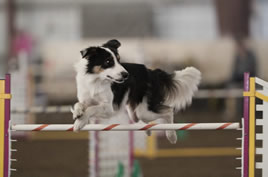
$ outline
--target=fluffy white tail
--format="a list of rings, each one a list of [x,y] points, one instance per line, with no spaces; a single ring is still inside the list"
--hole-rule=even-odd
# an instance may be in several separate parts
[[[176,94],[171,94],[173,95],[172,97],[174,98],[169,97],[167,101],[168,101],[170,106],[174,107],[176,111],[177,111],[184,108],[188,105],[191,104],[193,95],[194,95],[194,92],[198,90],[198,86],[200,82],[201,78],[201,72],[195,68],[193,67],[188,67],[180,71],[175,71],[174,74],[173,80],[176,87]]]

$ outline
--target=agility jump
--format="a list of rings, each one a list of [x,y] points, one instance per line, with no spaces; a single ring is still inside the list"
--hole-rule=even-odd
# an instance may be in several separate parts
[[[268,124],[268,95],[268,83],[258,78],[249,78],[249,74],[245,74],[244,95],[244,118],[242,122],[242,128],[239,128],[239,123],[199,123],[177,124],[136,124],[124,125],[116,124],[104,125],[100,124],[88,125],[82,130],[87,131],[131,131],[158,130],[238,130],[242,130],[242,136],[240,139],[242,140],[242,144],[241,162],[241,177],[255,177],[255,169],[262,169],[262,176],[265,177],[268,175],[268,168],[263,168],[268,165],[268,154],[263,153],[268,146],[268,139],[264,139],[268,137],[268,130],[264,126]],[[73,131],[73,125],[65,124],[35,124],[11,125],[10,120],[10,101],[11,97],[10,90],[10,75],[6,75],[5,80],[0,80],[0,162],[0,176],[9,177],[11,173],[14,169],[11,168],[11,162],[14,161],[10,158],[12,153],[11,144],[11,135],[12,131]],[[263,111],[263,119],[255,119],[255,108],[259,111]],[[255,140],[263,140],[263,148],[255,148]],[[262,154],[262,162],[255,162],[255,154]],[[262,133],[256,133],[255,128],[256,125],[263,126],[263,131]],[[255,99],[257,98],[263,100],[263,104],[259,105],[255,105]],[[264,89],[261,91],[256,91],[255,84],[261,85]]]
[[[184,123],[186,124],[125,124],[127,125],[119,124],[112,124],[108,125],[100,124],[89,124],[84,127],[81,131],[135,131],[156,130],[231,130],[238,129],[239,127],[239,123],[188,123],[190,124]],[[11,130],[18,131],[73,131],[73,124],[28,124],[22,125],[24,124],[20,125],[13,125],[11,126]]]

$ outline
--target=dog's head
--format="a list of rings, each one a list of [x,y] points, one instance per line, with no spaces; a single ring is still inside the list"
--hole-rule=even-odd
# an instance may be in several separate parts
[[[86,74],[93,74],[98,75],[99,78],[103,80],[107,80],[118,83],[123,83],[128,77],[128,72],[124,69],[120,63],[120,57],[118,52],[118,48],[121,46],[120,42],[114,39],[110,40],[101,46],[97,47],[90,47],[85,49],[81,51],[80,52],[82,56],[82,60],[86,60],[86,62],[84,62],[86,66]]]

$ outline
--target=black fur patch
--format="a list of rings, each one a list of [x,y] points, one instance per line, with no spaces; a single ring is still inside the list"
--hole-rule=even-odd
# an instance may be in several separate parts
[[[118,53],[118,49],[121,45],[121,44],[118,40],[114,39],[112,40],[110,40],[104,44],[102,46],[111,50],[115,55],[118,61],[120,60],[120,57]]]
[[[121,84],[114,83],[111,85],[114,96],[113,104],[120,107],[124,97],[128,90],[129,91],[128,100],[128,104],[135,110],[136,106],[142,102],[143,98],[147,97],[148,109],[149,110],[156,113],[160,113],[164,111],[168,107],[162,103],[166,100],[164,100],[170,92],[173,92],[176,87],[174,83],[173,76],[172,74],[169,74],[159,69],[153,70],[147,69],[143,64],[138,64],[122,63],[122,66],[127,70],[129,74],[129,78],[125,82]]]
[[[105,69],[113,67],[115,63],[113,62],[115,62],[111,53],[100,47],[90,47],[80,51],[82,58],[84,58],[88,60],[87,69],[86,73],[91,73],[91,74],[95,73],[95,72],[94,68],[99,67],[103,69]],[[112,51],[118,61],[120,60],[120,57],[118,53],[118,49],[121,45],[121,43],[115,39],[111,40],[109,40],[109,41],[102,45],[102,47],[106,48]]]
[[[102,68],[103,69],[105,69],[113,67],[115,63],[114,62],[113,55],[112,57],[111,53],[102,48],[98,47],[91,47],[84,50],[83,50],[85,54],[83,58],[87,59],[88,61],[86,73],[95,73],[94,71],[94,67],[98,66]]]
[[[113,39],[111,40],[110,40],[104,44],[103,43],[103,47],[106,47],[112,49],[116,49],[117,50],[121,45],[121,44],[118,40],[114,39]]]

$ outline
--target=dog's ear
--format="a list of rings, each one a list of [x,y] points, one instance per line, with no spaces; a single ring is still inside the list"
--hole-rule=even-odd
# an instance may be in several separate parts
[[[96,53],[97,47],[90,47],[88,48],[87,48],[83,50],[80,51],[82,58],[84,58],[88,57],[88,58],[94,54]]]
[[[118,40],[114,39],[110,40],[104,44],[103,43],[103,47],[111,48],[116,49],[118,49],[121,45],[121,44]]]

